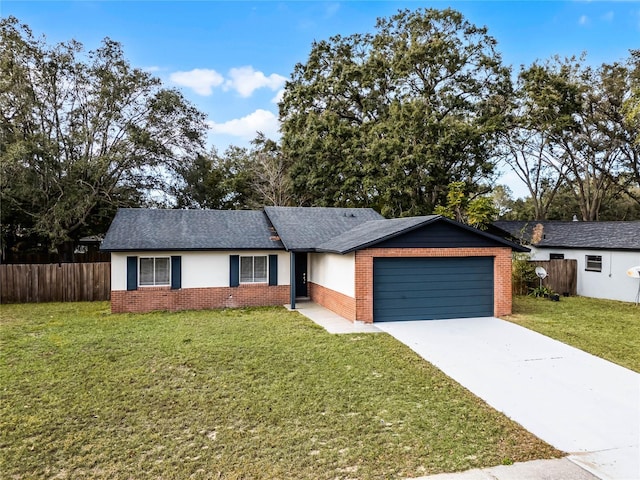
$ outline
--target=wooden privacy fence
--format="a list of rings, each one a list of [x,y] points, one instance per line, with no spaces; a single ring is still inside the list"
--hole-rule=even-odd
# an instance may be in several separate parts
[[[110,263],[83,263],[0,265],[0,303],[23,303],[109,300],[110,296]]]
[[[531,261],[534,265],[543,267],[547,272],[548,276],[543,280],[542,284],[560,295],[569,295],[573,296],[577,295],[577,260],[573,259],[564,259],[560,260]],[[534,286],[539,286],[539,280],[536,280]]]

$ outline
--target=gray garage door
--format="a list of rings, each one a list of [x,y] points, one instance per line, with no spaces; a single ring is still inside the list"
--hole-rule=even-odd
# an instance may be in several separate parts
[[[493,257],[466,257],[462,258],[374,258],[374,322],[390,321],[423,320],[493,316]]]

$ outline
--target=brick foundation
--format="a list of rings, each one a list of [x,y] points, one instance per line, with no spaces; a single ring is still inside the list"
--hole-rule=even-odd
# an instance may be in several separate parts
[[[368,323],[373,323],[373,257],[484,257],[489,256],[494,257],[494,315],[499,316],[511,314],[512,304],[511,277],[511,249],[507,247],[496,247],[488,248],[467,247],[463,248],[373,248],[356,251],[355,266],[356,319]]]
[[[245,307],[258,306],[281,305],[288,303],[289,299],[289,285],[270,286],[263,284],[242,284],[238,287],[198,288],[192,288],[172,290],[168,287],[147,287],[132,291],[118,290],[111,291],[111,313],[141,313],[153,311],[171,311]]]
[[[352,321],[356,320],[356,299],[328,288],[321,285],[309,282],[308,285],[309,291],[309,295],[312,301],[330,310],[347,319]]]

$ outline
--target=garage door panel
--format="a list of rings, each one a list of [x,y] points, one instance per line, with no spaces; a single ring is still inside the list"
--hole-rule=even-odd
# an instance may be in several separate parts
[[[433,298],[429,299],[429,307],[444,307],[451,306],[453,310],[458,307],[462,307],[478,305],[492,306],[494,304],[487,301],[487,295],[473,295],[471,296],[460,297],[452,296]],[[402,300],[401,306],[392,308],[392,310],[408,309],[415,308],[420,308],[424,309],[425,303],[423,298],[407,298]],[[384,306],[383,308],[378,310],[384,310]]]
[[[451,318],[493,316],[493,257],[462,257],[448,258],[444,257],[426,258],[374,258],[374,321],[446,319]]]
[[[434,290],[450,290],[457,285],[459,285],[458,279],[454,278],[448,281],[442,278],[437,277],[427,282],[426,281],[412,280],[413,277],[404,277],[403,279],[384,286],[384,288],[374,288],[374,293],[413,291],[418,292],[428,292]],[[482,276],[480,277],[467,279],[471,281],[463,283],[467,290],[484,289],[489,289],[492,293],[493,289],[493,281],[491,277]],[[461,288],[455,288],[458,293]]]
[[[492,287],[486,285],[468,289],[463,291],[451,289],[451,287],[446,285],[436,285],[428,290],[423,289],[404,288],[398,285],[394,285],[392,289],[383,291],[374,291],[374,295],[379,299],[395,299],[393,298],[404,299],[415,298],[421,301],[422,297],[430,297],[434,292],[438,293],[434,297],[460,298],[459,299],[478,296],[491,297],[493,292]]]

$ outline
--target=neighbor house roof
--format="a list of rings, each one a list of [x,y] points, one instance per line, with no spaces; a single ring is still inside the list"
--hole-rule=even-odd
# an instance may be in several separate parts
[[[265,207],[264,211],[275,228],[285,247],[289,250],[303,250],[312,251],[324,243],[368,221],[385,219],[374,210],[369,208],[342,208],[320,207]]]
[[[522,243],[529,244],[539,248],[555,248],[625,250],[640,250],[640,221],[572,222],[558,221],[497,221],[492,224]],[[537,225],[541,225],[543,229],[539,228],[534,241],[534,229]]]
[[[283,245],[262,211],[230,210],[178,210],[156,209],[119,209],[109,229],[101,246],[101,250],[114,251],[153,250],[221,250],[244,249],[283,249]]]

